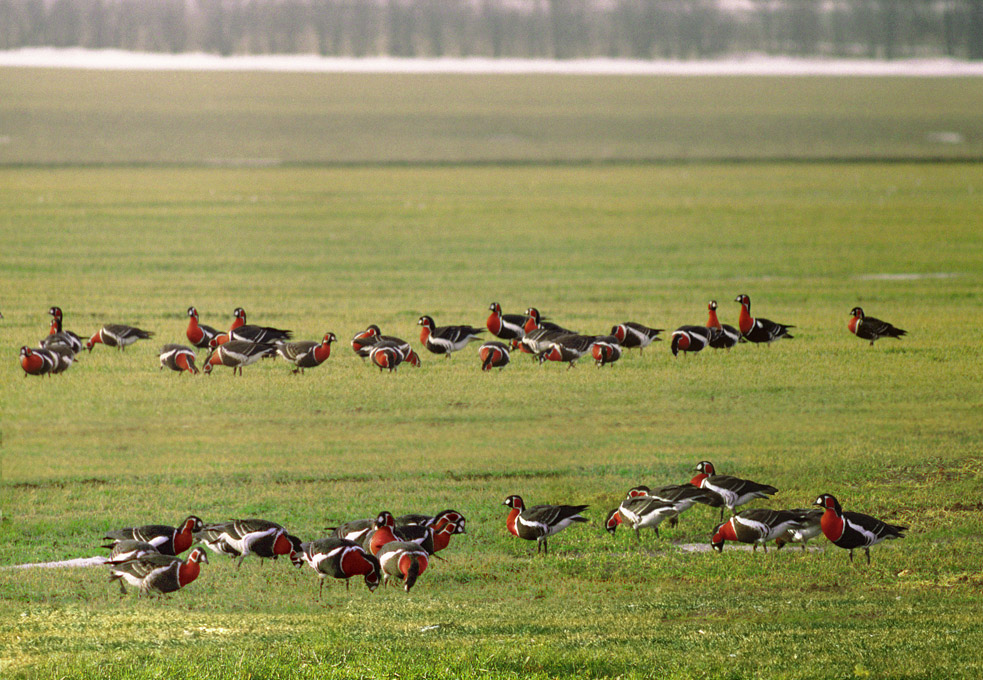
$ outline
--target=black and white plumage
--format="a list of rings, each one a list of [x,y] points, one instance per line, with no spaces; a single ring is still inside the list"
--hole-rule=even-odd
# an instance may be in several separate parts
[[[430,557],[424,549],[415,543],[403,541],[393,541],[384,545],[377,554],[384,578],[387,584],[392,579],[402,581],[404,590],[408,593],[428,566]]]
[[[91,352],[95,344],[100,343],[110,347],[116,347],[122,350],[127,346],[141,339],[151,339],[155,333],[132,326],[120,324],[106,324],[91,337],[86,343],[86,349]]]
[[[174,527],[163,524],[146,524],[136,527],[129,527],[106,532],[105,538],[113,542],[110,545],[123,541],[142,541],[153,546],[164,555],[179,555],[189,548],[194,541],[194,532],[200,531],[203,525],[201,519],[189,514],[178,526]]]
[[[416,367],[421,366],[421,360],[417,353],[408,347],[404,350],[403,348],[391,345],[385,342],[381,342],[377,345],[372,347],[368,355],[370,363],[378,367],[382,371],[388,369],[390,373],[394,371],[404,362]]]
[[[507,529],[514,535],[525,540],[537,540],[537,552],[549,553],[547,539],[576,522],[587,523],[587,519],[580,514],[588,505],[538,505],[527,508],[519,495],[511,495],[502,503],[512,509],[506,520]]]
[[[82,338],[72,331],[64,330],[63,325],[63,313],[60,307],[53,306],[47,311],[52,317],[52,321],[48,336],[40,342],[41,347],[46,348],[52,344],[63,344],[70,348],[74,354],[80,353],[83,348]]]
[[[396,538],[401,541],[415,543],[424,549],[428,555],[433,555],[435,551],[434,540],[435,531],[433,526],[406,525],[404,526],[396,526],[392,530]]]
[[[709,342],[710,346],[716,349],[729,349],[737,344],[744,341],[739,330],[733,326],[721,324],[717,316],[717,303],[714,299],[708,302],[708,320],[706,325],[711,331]]]
[[[349,578],[359,575],[364,576],[364,581],[370,592],[375,591],[381,580],[381,569],[378,559],[369,553],[358,543],[344,538],[324,538],[307,543],[302,543],[300,554],[304,563],[308,564],[319,577],[319,599],[323,592],[323,585],[326,577],[345,580],[347,590],[350,586]]]
[[[548,321],[546,317],[542,316],[539,310],[533,306],[526,309],[526,315],[528,319],[526,323],[525,330],[527,334],[532,331],[537,329],[541,329],[553,331],[559,331],[565,334],[577,334],[577,332],[563,327],[555,323]]]
[[[54,358],[54,365],[51,371],[52,374],[62,373],[72,365],[76,359],[76,355],[75,351],[65,344],[60,343],[56,343],[50,345],[46,348],[48,352],[52,354]]]
[[[228,341],[235,341],[248,342],[260,344],[265,343],[271,343],[290,340],[293,331],[270,327],[266,327],[248,324],[245,310],[237,307],[234,311],[235,321],[228,333]]]
[[[623,354],[622,347],[618,342],[602,339],[595,342],[591,347],[591,354],[595,361],[596,366],[599,368],[605,365],[611,364],[619,360]]]
[[[133,539],[126,539],[111,543],[102,547],[110,549],[110,554],[107,561],[112,564],[118,564],[150,554],[161,554],[159,550],[153,545],[147,542]]]
[[[60,346],[70,350],[73,356],[79,353],[83,347],[81,340],[78,336],[70,332],[64,331],[54,333],[44,337],[39,343],[42,348],[51,349]]]
[[[485,330],[467,325],[461,325],[437,327],[432,317],[424,315],[417,322],[422,327],[420,340],[427,350],[435,354],[443,354],[448,358],[451,353],[461,350],[471,342],[480,339],[479,334]]]
[[[729,511],[734,514],[736,508],[758,498],[767,498],[779,491],[775,487],[727,475],[717,475],[712,463],[708,461],[701,461],[696,468],[697,474],[691,481],[692,485],[712,491],[718,494]],[[721,517],[724,511],[721,507]]]
[[[564,362],[568,363],[568,370],[576,365],[576,362],[589,350],[589,346],[583,348],[576,345],[568,345],[556,341],[549,344],[546,350],[539,354],[538,360],[541,365],[547,361],[560,362]]]
[[[49,375],[61,373],[68,369],[75,361],[75,353],[65,345],[58,342],[45,347],[33,348],[21,347],[20,352],[21,364],[27,375]]]
[[[755,318],[751,316],[750,311],[751,302],[748,295],[743,294],[736,297],[735,301],[740,303],[742,307],[739,318],[739,326],[742,336],[748,341],[754,343],[769,343],[782,338],[791,339],[795,337],[788,333],[789,329],[796,326],[777,323],[765,318]]]
[[[883,337],[888,337],[898,339],[907,334],[905,330],[898,328],[889,323],[873,317],[866,316],[861,307],[854,307],[851,311],[851,319],[848,325],[849,330],[859,338],[869,340],[869,344],[873,346],[875,341]]]
[[[30,348],[26,346],[22,346],[19,352],[20,362],[26,376],[31,375],[41,376],[50,374],[57,363],[57,358],[51,351],[41,348]]]
[[[230,342],[236,341],[259,344],[264,343],[274,343],[278,341],[286,341],[291,337],[292,332],[288,330],[283,330],[270,327],[262,327],[254,325],[244,325],[229,331],[228,336]]]
[[[374,528],[375,518],[364,518],[349,521],[335,527],[328,527],[326,530],[331,532],[331,537],[337,538],[341,538],[362,544],[367,536]]]
[[[548,350],[550,345],[557,339],[571,334],[563,330],[547,329],[543,328],[530,331],[529,330],[519,342],[519,346],[523,352],[534,354],[537,358],[544,352]]]
[[[824,512],[823,508],[793,509],[803,517],[803,524],[799,527],[789,529],[781,535],[775,538],[775,543],[778,550],[789,544],[798,543],[805,551],[808,541],[822,534],[821,525],[821,518]]]
[[[278,355],[288,362],[294,365],[293,373],[303,373],[305,368],[313,368],[318,366],[330,357],[331,345],[337,339],[334,333],[328,332],[323,337],[321,341],[306,341],[290,342],[278,341],[274,343]]]
[[[248,518],[204,526],[194,537],[196,541],[202,543],[215,552],[234,558],[238,556],[238,569],[247,555],[254,554],[262,558],[276,559],[282,555],[287,555],[295,566],[302,564],[300,540],[288,533],[284,527],[274,522],[262,519]]]
[[[627,498],[639,496],[650,496],[664,501],[673,503],[678,514],[670,518],[670,526],[676,526],[678,516],[698,503],[721,508],[725,505],[720,495],[708,489],[703,489],[688,483],[686,484],[668,485],[652,489],[643,485],[634,487],[628,491]]]
[[[166,525],[145,525],[109,531],[105,534],[104,538],[110,540],[113,544],[126,540],[133,540],[145,542],[151,544],[161,553],[167,555],[177,555],[191,547],[194,541],[194,533],[201,530],[203,523],[201,519],[193,515],[189,515],[178,527]]]
[[[641,354],[645,347],[655,341],[662,340],[657,335],[665,330],[663,329],[649,327],[635,322],[624,322],[613,327],[611,333],[622,347],[626,349],[639,348]]]
[[[782,535],[790,529],[800,529],[807,521],[807,517],[802,511],[786,510],[775,510],[764,508],[753,508],[737,514],[715,528],[710,545],[722,553],[724,541],[728,540],[751,544],[754,551],[760,544],[767,553],[766,543]]]
[[[396,526],[395,531],[397,537],[403,540],[414,540],[419,543],[431,554],[446,548],[452,536],[460,534],[466,534],[466,520],[460,512],[450,509],[442,511],[433,517],[419,514],[405,515],[395,519]]]
[[[703,326],[687,325],[680,327],[672,333],[671,339],[670,348],[674,356],[678,356],[678,352],[691,353],[699,352],[709,344],[711,336],[711,330]]]
[[[428,515],[419,513],[402,515],[394,519],[395,527],[410,526],[433,526],[442,520],[449,520],[457,524],[459,530],[455,533],[465,533],[466,520],[461,512],[451,509],[445,509],[434,515]]]
[[[362,539],[361,543],[371,554],[378,555],[379,550],[386,544],[392,541],[400,540],[396,533],[395,519],[391,513],[387,511],[383,511],[378,514],[373,523],[371,531]]]
[[[598,340],[610,343],[617,343],[615,336],[592,336],[576,334],[563,334],[553,339],[539,356],[539,360],[541,364],[546,361],[568,362],[571,369],[583,355],[591,353],[593,347]]]
[[[193,349],[182,345],[174,344],[167,344],[162,347],[159,358],[160,362],[160,369],[162,370],[166,367],[174,371],[181,372],[185,371],[194,374],[200,373],[195,364],[196,357]]]
[[[264,343],[259,344],[239,341],[229,341],[213,349],[205,359],[203,370],[205,374],[210,374],[214,366],[219,365],[227,366],[233,369],[233,375],[242,373],[242,368],[255,362],[261,358],[273,356],[276,350],[275,345]]]
[[[502,340],[511,341],[517,341],[525,335],[525,326],[529,319],[527,315],[509,314],[503,314],[501,306],[498,302],[492,302],[489,307],[491,313],[486,321],[486,327],[492,334]]]
[[[510,350],[505,344],[497,341],[484,342],[479,348],[478,355],[482,363],[482,371],[491,371],[492,368],[503,368],[510,363]]]
[[[186,336],[193,345],[198,348],[209,348],[211,341],[220,336],[222,332],[213,327],[199,323],[199,315],[197,309],[193,306],[188,308],[189,323],[186,332]]]
[[[377,347],[390,347],[399,350],[405,359],[409,356],[411,349],[409,342],[394,336],[383,335],[377,325],[372,324],[367,329],[356,334],[351,341],[352,348],[360,358],[364,359],[368,358],[372,350]]]
[[[864,548],[868,565],[870,561],[869,548],[885,540],[903,538],[908,527],[901,525],[894,525],[864,514],[852,512],[844,512],[838,500],[830,494],[823,494],[817,498],[814,504],[823,508],[824,512],[820,521],[822,533],[834,544],[849,551],[850,562],[853,562],[853,549]]]
[[[117,564],[110,564],[110,580],[118,581],[122,594],[126,592],[123,583],[125,582],[140,589],[140,593],[150,594],[155,593],[162,595],[177,591],[196,579],[199,573],[199,564],[208,562],[204,551],[197,548],[189,554],[187,561],[175,556],[151,553]]]
[[[659,537],[659,526],[664,520],[676,517],[679,512],[674,503],[649,496],[634,496],[625,499],[619,506],[609,512],[605,522],[605,529],[614,536],[619,524],[623,524],[635,531],[637,540],[641,541],[640,528],[653,528],[657,537]]]

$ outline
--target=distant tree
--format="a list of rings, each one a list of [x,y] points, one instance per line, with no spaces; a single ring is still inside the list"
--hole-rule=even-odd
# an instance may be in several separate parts
[[[59,47],[76,46],[80,44],[80,35],[81,19],[77,6],[73,0],[55,0],[50,7],[47,14],[45,37],[45,43],[52,46]]]
[[[972,60],[983,60],[983,0],[967,0],[968,6],[968,26],[967,30],[968,40],[967,48],[968,58]]]

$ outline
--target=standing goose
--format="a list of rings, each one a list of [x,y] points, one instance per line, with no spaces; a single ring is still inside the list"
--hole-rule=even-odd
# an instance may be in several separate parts
[[[160,371],[167,367],[174,371],[181,372],[185,371],[194,374],[200,373],[195,364],[195,352],[190,348],[182,345],[174,344],[167,344],[162,347],[159,358],[160,362]]]
[[[778,491],[775,487],[748,480],[726,475],[716,475],[714,465],[708,461],[701,461],[696,468],[698,474],[691,479],[690,483],[695,486],[715,492],[719,495],[730,512],[734,515],[736,508],[747,503],[756,498],[767,498]],[[721,519],[723,515],[723,508],[721,508]]]
[[[51,325],[50,333],[39,341],[40,348],[50,349],[56,346],[60,346],[70,351],[74,355],[82,351],[83,345],[80,338],[73,333],[64,331],[60,332],[56,331],[57,321],[53,319]]]
[[[737,344],[741,339],[741,334],[739,330],[733,326],[721,324],[717,316],[717,303],[714,299],[708,302],[708,320],[706,326],[712,330],[709,345],[716,349],[724,348],[729,349]]]
[[[336,579],[345,579],[346,589],[350,589],[350,577],[362,575],[370,592],[374,592],[380,583],[381,571],[378,559],[365,551],[363,547],[353,541],[341,538],[325,538],[301,544],[301,556],[304,562],[310,566],[319,577],[319,600],[323,593],[324,579],[329,576]]]
[[[762,545],[767,553],[766,543],[782,535],[788,530],[799,529],[808,521],[806,515],[799,511],[789,510],[774,510],[763,508],[753,508],[735,515],[715,528],[710,545],[721,553],[726,540],[752,544],[755,552],[758,545]]]
[[[612,327],[611,334],[617,338],[619,344],[626,349],[639,348],[641,354],[645,347],[646,347],[654,341],[662,340],[658,336],[664,329],[653,328],[634,322],[625,322]]]
[[[76,358],[75,352],[69,347],[61,343],[58,343],[47,346],[47,351],[52,354],[55,361],[55,365],[51,371],[52,374],[57,374],[65,371],[73,364]]]
[[[331,343],[337,340],[334,333],[328,332],[323,337],[322,341],[277,342],[275,345],[277,354],[295,366],[293,373],[303,373],[305,368],[317,367],[330,356],[331,348]]]
[[[111,545],[126,540],[133,540],[145,542],[151,544],[161,553],[165,555],[177,555],[191,547],[194,541],[194,533],[201,530],[203,526],[202,520],[194,515],[190,515],[177,527],[165,525],[147,525],[110,531],[105,534],[104,538],[112,541]]]
[[[51,345],[47,348],[29,348],[23,345],[20,350],[20,363],[26,375],[48,375],[61,373],[68,369],[73,363],[75,359],[75,355],[69,347],[59,343]]]
[[[479,340],[478,334],[483,333],[484,329],[464,325],[437,327],[431,316],[420,316],[418,323],[422,328],[420,338],[421,343],[431,352],[435,354],[443,354],[449,358],[450,354],[463,348],[472,341]]]
[[[859,338],[870,341],[870,346],[874,345],[875,341],[883,337],[888,337],[899,339],[908,332],[898,328],[889,323],[873,317],[865,316],[863,309],[855,306],[851,311],[851,319],[848,324],[849,330]]]
[[[524,329],[527,334],[533,330],[542,329],[553,331],[559,331],[565,334],[577,334],[576,332],[562,327],[545,319],[540,313],[538,309],[534,307],[529,307],[526,311],[527,320]]]
[[[198,310],[193,306],[188,308],[189,323],[186,332],[186,336],[193,346],[199,348],[208,348],[212,340],[221,335],[220,331],[210,326],[200,324]]]
[[[292,331],[269,327],[263,327],[246,323],[246,311],[242,308],[237,308],[234,312],[236,319],[228,334],[229,341],[238,341],[258,343],[271,343],[288,340],[292,336]]]
[[[209,342],[209,347],[215,348],[228,342],[238,341],[243,342],[249,342],[259,344],[290,340],[293,331],[269,327],[246,324],[246,311],[241,307],[234,310],[234,321],[227,333],[218,335]]]
[[[57,364],[57,360],[52,352],[39,348],[33,349],[26,346],[22,346],[19,353],[21,366],[25,373],[25,377],[29,375],[36,375],[40,376],[51,373],[54,368]]]
[[[40,342],[41,346],[45,348],[52,344],[62,344],[70,348],[74,354],[80,353],[83,347],[82,339],[76,333],[69,331],[63,329],[63,313],[60,307],[54,306],[47,310],[52,317],[52,321],[49,330],[49,335]]]
[[[525,334],[525,326],[530,317],[516,314],[503,314],[502,309],[499,303],[493,301],[488,308],[491,312],[486,321],[486,328],[496,337],[506,341],[519,341]]]
[[[233,375],[237,373],[242,376],[242,368],[255,362],[261,358],[272,356],[276,350],[274,345],[265,343],[260,344],[238,341],[231,341],[213,348],[205,360],[203,370],[205,374],[210,374],[214,366],[223,365],[233,369]]]
[[[869,548],[882,541],[903,538],[908,527],[900,525],[893,525],[864,514],[843,511],[837,499],[830,494],[823,494],[817,498],[814,504],[825,510],[820,521],[822,533],[834,544],[849,551],[850,562],[853,562],[853,549],[864,548],[869,566],[870,562]]]
[[[547,538],[560,532],[574,522],[585,522],[589,521],[579,514],[589,506],[585,505],[572,506],[568,505],[538,505],[527,508],[519,495],[511,495],[502,503],[512,509],[506,520],[506,526],[509,532],[523,540],[537,540],[537,553],[542,552],[548,554]]]
[[[743,294],[736,297],[735,301],[740,303],[742,307],[739,318],[739,325],[742,336],[748,341],[755,343],[769,343],[782,338],[792,339],[794,337],[788,333],[788,329],[796,327],[792,325],[781,324],[762,318],[755,318],[751,316],[750,311],[751,302],[748,295]]]
[[[141,339],[151,339],[155,333],[131,326],[119,324],[106,324],[86,342],[85,348],[91,352],[95,344],[102,343],[109,347],[116,347],[122,350],[127,346]]]
[[[198,577],[201,563],[209,563],[203,550],[197,548],[189,554],[187,560],[182,560],[178,557],[161,554],[147,554],[128,561],[110,565],[110,581],[117,580],[120,585],[121,592],[125,594],[124,581],[139,589],[141,593],[157,593],[161,595],[177,591],[192,582]]]

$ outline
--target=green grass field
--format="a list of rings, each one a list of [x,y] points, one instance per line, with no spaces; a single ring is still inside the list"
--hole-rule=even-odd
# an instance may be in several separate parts
[[[105,163],[251,165],[314,163],[629,162],[740,159],[983,159],[983,80],[976,78],[672,77],[491,75],[487,76],[439,75],[112,72],[0,68],[0,164],[101,164]]]
[[[247,560],[241,570],[214,555],[196,583],[160,602],[121,597],[101,568],[0,570],[0,675],[7,677],[217,678],[976,677],[983,673],[979,517],[983,507],[980,300],[983,287],[983,167],[967,163],[570,164],[229,168],[7,167],[0,175],[0,412],[2,416],[0,566],[95,555],[107,529],[148,522],[176,523],[191,512],[210,522],[253,515],[278,521],[306,540],[349,518],[455,507],[468,517],[468,536],[457,537],[411,593],[327,584],[322,602],[311,570]],[[420,314],[431,313],[439,323],[482,323],[493,300],[512,313],[534,305],[562,324],[595,333],[628,319],[666,328],[705,322],[707,300],[718,299],[723,323],[736,323],[739,292],[751,295],[755,314],[796,325],[794,341],[673,359],[665,341],[600,371],[584,360],[574,370],[517,357],[504,371],[482,374],[473,346],[448,360],[423,354],[423,367],[382,375],[352,355],[346,340],[369,323],[416,342]],[[605,534],[601,521],[629,487],[683,482],[703,458],[727,472],[778,486],[772,507],[805,507],[822,491],[836,494],[846,508],[912,527],[906,539],[874,547],[871,567],[819,538],[813,550],[692,552],[680,546],[708,543],[717,514],[695,507],[661,537]],[[291,328],[300,339],[335,332],[340,340],[327,364],[295,377],[280,360],[197,378],[158,371],[158,346],[182,341],[192,303],[207,324],[224,327],[236,305],[248,309],[251,322]],[[23,378],[16,351],[46,333],[52,303],[64,308],[66,327],[86,336],[108,321],[154,329],[156,337],[119,353],[99,345],[62,376]],[[549,558],[505,532],[503,499],[516,492],[532,503],[589,503],[590,525],[573,527],[551,540]],[[907,338],[870,347],[847,332],[848,312],[857,305],[910,331]]]

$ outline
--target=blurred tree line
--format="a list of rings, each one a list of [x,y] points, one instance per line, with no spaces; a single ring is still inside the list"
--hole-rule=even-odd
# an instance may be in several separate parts
[[[39,46],[102,48],[168,52],[197,51],[222,54],[310,53],[331,56],[464,57],[685,59],[751,53],[833,57],[897,58],[941,56],[983,60],[983,0],[0,0],[0,49]]]

